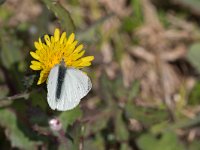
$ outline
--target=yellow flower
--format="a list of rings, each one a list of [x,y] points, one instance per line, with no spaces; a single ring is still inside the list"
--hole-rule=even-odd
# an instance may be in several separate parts
[[[31,61],[31,63],[30,68],[34,70],[41,70],[40,75],[40,77],[37,84],[40,84],[46,81],[47,78],[51,69],[57,64],[59,64],[63,59],[64,61],[66,66],[75,68],[80,69],[84,67],[92,65],[91,64],[91,62],[94,58],[94,56],[89,56],[83,57],[85,50],[83,50],[83,46],[82,44],[78,45],[78,41],[75,40],[75,35],[73,32],[67,39],[66,35],[66,31],[65,33],[64,31],[60,37],[60,30],[56,28],[53,36],[50,37],[47,35],[44,36],[44,41],[46,42],[42,42],[41,38],[39,38],[39,41],[34,43],[36,50],[35,52],[30,52],[31,56],[37,61]]]

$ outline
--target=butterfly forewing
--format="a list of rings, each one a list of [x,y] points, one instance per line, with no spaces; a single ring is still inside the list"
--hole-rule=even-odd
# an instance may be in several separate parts
[[[72,109],[78,105],[82,97],[83,98],[89,92],[92,86],[91,82],[87,75],[83,73],[83,72],[77,69],[71,68],[67,68],[66,71],[63,83],[62,82],[61,94],[59,99],[56,98],[56,92],[58,76],[58,66],[55,66],[50,72],[48,79],[48,83],[47,87],[48,93],[48,102],[51,108],[53,109],[57,109],[61,111],[69,110]]]
[[[58,71],[59,67],[57,64],[56,66],[52,68],[49,74],[47,84],[47,92],[48,90],[47,95],[47,99],[48,103],[51,108],[51,109],[55,110],[57,105],[56,102],[56,93],[57,83]]]

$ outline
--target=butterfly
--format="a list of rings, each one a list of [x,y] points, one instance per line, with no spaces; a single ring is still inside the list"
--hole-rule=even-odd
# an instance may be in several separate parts
[[[56,110],[63,111],[70,110],[74,108],[79,104],[81,99],[88,94],[89,91],[91,90],[92,86],[91,80],[89,78],[85,73],[78,69],[67,67],[65,65],[64,61],[62,60],[60,64],[55,65],[50,71],[47,82],[47,100],[49,105],[53,110],[58,109]]]

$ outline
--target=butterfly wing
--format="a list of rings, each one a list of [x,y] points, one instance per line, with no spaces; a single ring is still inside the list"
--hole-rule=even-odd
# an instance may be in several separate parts
[[[48,103],[51,108],[51,109],[55,110],[57,105],[56,98],[56,93],[57,83],[58,71],[59,67],[57,64],[56,66],[52,68],[49,74],[48,78],[47,87],[47,92],[48,90],[47,95],[47,99]]]
[[[92,86],[91,82],[89,78],[86,74],[81,71],[77,69],[72,68],[68,68],[66,71],[64,82],[62,87],[60,99],[57,101],[57,105],[56,108],[61,111],[69,110],[72,109],[77,106],[82,98],[87,95],[87,94],[90,90]]]

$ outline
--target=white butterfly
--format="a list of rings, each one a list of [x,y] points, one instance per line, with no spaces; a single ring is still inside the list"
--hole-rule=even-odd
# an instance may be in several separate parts
[[[86,74],[79,70],[77,69],[64,67],[66,66],[61,63],[62,64],[56,65],[51,69],[51,70],[48,77],[47,89],[48,93],[47,96],[47,100],[49,105],[53,110],[58,109],[56,110],[64,111],[72,109],[76,107],[79,103],[82,98],[87,95],[90,90],[91,90],[92,84],[89,78]]]

